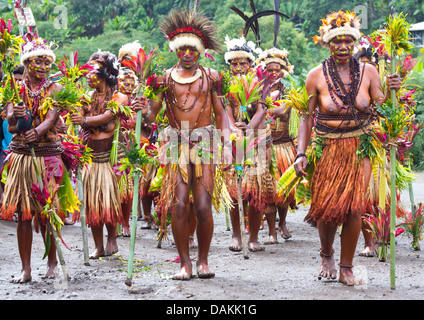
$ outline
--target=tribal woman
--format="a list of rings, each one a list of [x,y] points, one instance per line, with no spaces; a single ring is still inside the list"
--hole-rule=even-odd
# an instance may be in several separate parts
[[[320,36],[315,36],[314,40],[330,50],[330,57],[323,61],[321,65],[311,70],[307,76],[306,89],[309,96],[309,113],[302,116],[299,127],[298,148],[294,166],[298,176],[306,176],[308,163],[306,153],[316,114],[315,137],[310,147],[321,150],[319,159],[315,159],[316,167],[310,182],[311,196],[311,205],[305,221],[317,226],[320,239],[321,270],[318,277],[332,279],[337,278],[337,270],[335,265],[333,244],[338,226],[343,225],[341,235],[341,248],[339,268],[339,281],[346,285],[354,285],[362,282],[354,277],[352,264],[359,235],[361,230],[362,216],[365,209],[365,196],[371,172],[369,153],[365,150],[358,151],[362,141],[368,141],[374,106],[385,102],[391,96],[389,91],[385,94],[381,91],[379,74],[374,66],[362,63],[353,57],[354,44],[360,38],[359,21],[354,13],[340,11],[329,14],[322,20],[323,24],[320,28]],[[387,79],[387,85],[389,89],[399,90],[401,82],[399,75],[390,75]]]
[[[45,44],[43,39],[36,38],[26,43],[22,50],[21,62],[24,66],[26,75],[22,83],[23,90],[21,94],[24,105],[14,105],[10,102],[7,106],[7,120],[9,124],[9,132],[14,134],[9,147],[11,154],[5,162],[4,170],[7,170],[7,178],[4,191],[4,199],[2,205],[2,220],[12,220],[16,211],[18,215],[17,235],[19,251],[22,263],[22,269],[21,276],[12,281],[18,283],[31,281],[31,253],[33,232],[32,223],[33,218],[36,231],[40,230],[46,242],[46,224],[45,217],[41,215],[43,208],[42,204],[34,197],[31,191],[32,185],[37,183],[37,176],[30,149],[29,144],[33,144],[37,166],[44,174],[45,181],[50,184],[61,184],[66,171],[61,156],[64,150],[56,127],[59,116],[56,106],[49,110],[45,114],[40,110],[45,99],[53,93],[61,90],[61,85],[48,81],[48,75],[56,56],[49,45]],[[56,270],[57,263],[55,242],[51,238],[51,244],[48,256],[46,278],[58,276]],[[22,121],[26,117],[30,122],[30,129],[25,132],[18,130],[18,121]],[[55,207],[59,209],[57,213],[63,219],[67,213],[60,206],[57,196],[53,199]],[[31,117],[26,114],[30,109]]]
[[[118,251],[116,239],[117,233],[117,223],[124,225],[121,204],[121,197],[118,182],[118,178],[110,162],[110,158],[116,123],[116,116],[107,105],[112,100],[120,104],[125,105],[128,99],[124,94],[118,92],[117,88],[119,71],[117,57],[111,53],[99,51],[93,54],[88,61],[94,70],[87,74],[87,84],[94,90],[91,95],[92,101],[90,105],[82,110],[81,114],[75,113],[70,115],[72,123],[82,126],[85,142],[92,150],[92,164],[84,168],[82,174],[83,181],[85,210],[87,217],[87,225],[91,227],[95,245],[95,250],[89,257],[93,259],[114,254]],[[103,229],[105,225],[108,233],[106,248],[103,244]]]
[[[289,125],[291,109],[282,105],[279,107],[273,108],[269,108],[267,112],[269,116],[273,118],[271,125],[272,143],[274,148],[276,164],[277,164],[276,177],[277,181],[294,161],[296,151],[293,139],[289,134]],[[281,50],[276,48],[272,48],[263,52],[258,58],[257,63],[265,72],[266,79],[263,91],[263,96],[267,97],[271,96],[274,102],[280,101],[284,99],[285,87],[280,78],[286,78],[289,74],[293,73],[293,67],[289,62],[287,58],[288,53],[286,49]],[[286,226],[286,217],[289,205],[292,209],[296,207],[294,196],[294,191],[292,191],[286,200],[284,196],[276,197],[275,204],[278,210],[279,218],[279,227],[281,236],[285,239],[289,239],[292,236]],[[272,244],[277,242],[276,221],[276,212],[266,214],[269,230],[269,239],[263,244]]]

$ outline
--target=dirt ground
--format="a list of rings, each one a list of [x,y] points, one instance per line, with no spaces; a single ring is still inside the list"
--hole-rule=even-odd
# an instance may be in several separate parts
[[[279,239],[279,243],[267,246],[265,252],[249,253],[249,259],[244,259],[241,253],[231,252],[228,248],[231,238],[231,231],[227,230],[225,213],[215,214],[215,226],[209,259],[210,268],[217,274],[214,279],[200,279],[196,277],[189,281],[182,282],[171,280],[170,276],[179,270],[179,264],[172,261],[178,257],[177,249],[172,243],[172,234],[169,240],[163,242],[162,248],[157,248],[156,234],[154,230],[140,230],[142,222],[138,222],[135,250],[135,267],[132,287],[125,285],[130,238],[118,237],[119,252],[112,257],[99,260],[90,260],[90,266],[83,265],[83,256],[80,223],[63,227],[63,237],[71,250],[62,247],[70,279],[67,283],[61,280],[41,279],[46,269],[46,261],[42,259],[44,251],[41,235],[34,232],[32,258],[32,282],[24,284],[12,284],[11,280],[20,274],[21,264],[17,246],[16,222],[0,221],[0,300],[156,300],[160,301],[179,300],[187,301],[214,300],[238,301],[247,300],[379,300],[383,299],[410,300],[422,299],[424,291],[424,276],[423,272],[424,256],[423,251],[411,251],[409,237],[402,235],[397,238],[396,253],[396,289],[390,289],[390,260],[381,263],[377,258],[367,258],[356,255],[354,261],[354,273],[365,281],[361,286],[347,287],[335,281],[318,280],[317,276],[320,265],[318,231],[302,221],[308,209],[301,206],[296,212],[288,214],[287,223],[292,235],[290,240]],[[414,185],[415,201],[424,203],[424,173],[419,173]],[[268,228],[266,223],[259,235],[262,242],[267,239]],[[340,242],[336,237],[335,246],[337,264],[339,259]],[[409,194],[402,194],[402,201],[409,210]],[[89,229],[89,242],[90,252],[94,249],[91,233]],[[363,248],[363,239],[361,235],[357,249],[357,254]],[[196,250],[192,249],[191,254],[196,260]]]

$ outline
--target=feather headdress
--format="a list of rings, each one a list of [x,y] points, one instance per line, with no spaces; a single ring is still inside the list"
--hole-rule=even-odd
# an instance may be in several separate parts
[[[170,48],[174,51],[183,46],[192,46],[196,48],[202,56],[207,50],[211,50],[220,52],[221,50],[217,36],[217,29],[213,23],[209,18],[195,10],[183,10],[175,9],[161,22],[160,29],[169,41]]]
[[[51,48],[52,43],[48,44],[41,38],[37,37],[30,41],[29,41],[23,46],[21,58],[21,64],[24,64],[28,59],[39,56],[46,56],[51,58],[52,59],[52,63],[55,61],[56,57],[52,49]]]
[[[294,66],[290,64],[287,57],[288,53],[289,52],[285,49],[280,50],[276,48],[272,48],[272,49],[265,50],[259,57],[256,61],[256,65],[261,66],[264,70],[268,64],[272,63],[276,63],[280,64],[283,72],[283,77],[287,77],[289,74],[293,74],[294,68]]]
[[[353,37],[355,41],[359,40],[361,36],[360,27],[360,23],[355,13],[348,11],[344,12],[341,10],[337,12],[333,12],[329,14],[323,19],[321,19],[322,23],[321,27],[319,28],[320,36],[316,35],[313,37],[314,43],[320,43],[324,46],[327,46],[328,44],[334,37],[342,35],[349,35]]]
[[[227,48],[227,51],[224,56],[226,63],[230,64],[230,61],[236,58],[246,58],[250,60],[250,62],[254,62],[256,58],[255,59],[255,54],[259,54],[262,50],[260,48],[256,48],[256,45],[251,41],[246,41],[245,37],[235,38],[230,40],[227,34],[225,39],[225,43]]]
[[[141,47],[142,49],[141,45],[137,39],[136,41],[129,43],[126,44],[121,47],[119,51],[118,56],[119,61],[125,60],[124,59],[124,57],[128,56],[132,56],[136,57],[138,52]]]

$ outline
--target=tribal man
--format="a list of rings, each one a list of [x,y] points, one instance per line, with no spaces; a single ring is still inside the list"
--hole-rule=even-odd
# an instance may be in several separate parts
[[[315,36],[314,40],[330,50],[331,55],[322,64],[309,72],[306,82],[306,91],[311,97],[309,101],[309,113],[302,116],[299,128],[298,147],[295,163],[295,168],[297,176],[306,176],[308,163],[306,153],[314,122],[316,108],[315,140],[312,145],[323,150],[317,162],[310,184],[311,192],[311,205],[305,221],[317,226],[321,244],[320,255],[322,259],[319,278],[336,279],[337,271],[335,265],[333,244],[338,225],[342,225],[339,282],[348,285],[354,285],[362,282],[354,277],[352,263],[361,227],[361,217],[364,212],[365,196],[371,172],[370,159],[366,156],[360,156],[357,152],[361,142],[369,134],[375,104],[382,104],[391,96],[389,91],[385,94],[381,91],[379,74],[374,66],[361,63],[353,57],[354,43],[360,38],[359,21],[354,13],[340,11],[329,14],[322,20],[323,24],[320,28],[320,36]],[[399,75],[389,75],[387,79],[388,89],[399,90],[401,83]]]
[[[276,164],[276,182],[294,161],[296,151],[293,139],[289,134],[289,125],[291,109],[282,105],[279,107],[269,108],[267,112],[269,116],[273,118],[271,125],[272,143],[274,148]],[[263,91],[263,95],[267,97],[271,96],[274,102],[280,101],[284,99],[285,87],[280,78],[286,78],[289,74],[293,73],[293,67],[289,62],[287,58],[288,53],[286,49],[280,50],[276,48],[272,48],[263,52],[259,57],[257,61],[258,66],[265,69],[266,79]],[[284,196],[276,197],[275,204],[278,210],[279,216],[279,227],[281,236],[285,239],[289,239],[291,235],[286,225],[286,218],[289,205],[292,209],[296,207],[294,196],[294,191],[292,191],[286,200]],[[266,214],[269,231],[269,239],[263,244],[272,244],[277,242],[277,236],[275,224],[276,222],[276,212]]]
[[[189,253],[189,198],[192,193],[194,209],[197,219],[198,259],[196,265],[199,278],[211,278],[215,274],[208,268],[208,255],[213,232],[212,202],[217,201],[215,192],[220,190],[215,183],[216,166],[211,159],[217,157],[216,150],[212,145],[212,137],[215,131],[211,116],[214,114],[217,127],[225,144],[228,140],[228,120],[223,106],[214,88],[214,82],[219,76],[215,70],[203,68],[198,59],[209,50],[220,51],[216,36],[216,29],[208,18],[195,11],[187,11],[173,10],[161,25],[161,30],[168,39],[171,50],[177,54],[179,62],[162,76],[158,77],[158,83],[162,83],[167,90],[157,96],[166,102],[166,113],[170,124],[163,132],[163,136],[170,139],[169,144],[177,142],[178,159],[169,159],[165,169],[159,204],[164,222],[168,211],[172,213],[171,227],[174,239],[181,261],[181,270],[172,277],[177,280],[189,280],[192,276],[192,265]],[[134,104],[135,110],[143,110],[144,122],[152,123],[162,106],[162,102],[150,101],[149,108],[137,97]],[[168,151],[173,154],[172,146]],[[196,139],[200,133],[202,139]],[[168,148],[167,143],[164,148]],[[231,160],[226,162],[231,164]]]

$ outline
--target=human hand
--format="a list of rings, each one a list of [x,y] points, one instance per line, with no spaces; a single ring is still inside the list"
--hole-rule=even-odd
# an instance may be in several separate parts
[[[68,128],[68,127],[69,126],[64,123],[57,125],[57,129],[59,133],[63,133],[62,134],[67,132]]]
[[[303,156],[300,156],[294,163],[294,167],[296,174],[297,177],[302,177],[307,176],[306,169],[307,163],[307,158]]]
[[[35,128],[25,131],[23,135],[25,143],[28,143],[33,142],[38,140],[38,134]]]
[[[84,121],[84,120],[83,116],[77,113],[70,113],[69,115],[71,122],[75,125],[83,125]]]
[[[20,118],[24,117],[26,114],[26,108],[23,103],[22,104],[14,105],[13,113],[13,117],[17,119]]]
[[[132,110],[136,112],[141,110],[143,115],[147,113],[149,109],[148,102],[147,98],[144,96],[140,96],[142,97],[137,96],[132,102]]]
[[[402,84],[402,80],[399,74],[392,74],[394,75],[388,74],[386,78],[386,80],[387,86],[389,90],[395,90],[396,92],[400,90]]]
[[[236,122],[235,125],[237,129],[244,130],[251,129],[251,127],[247,124],[244,122]]]

